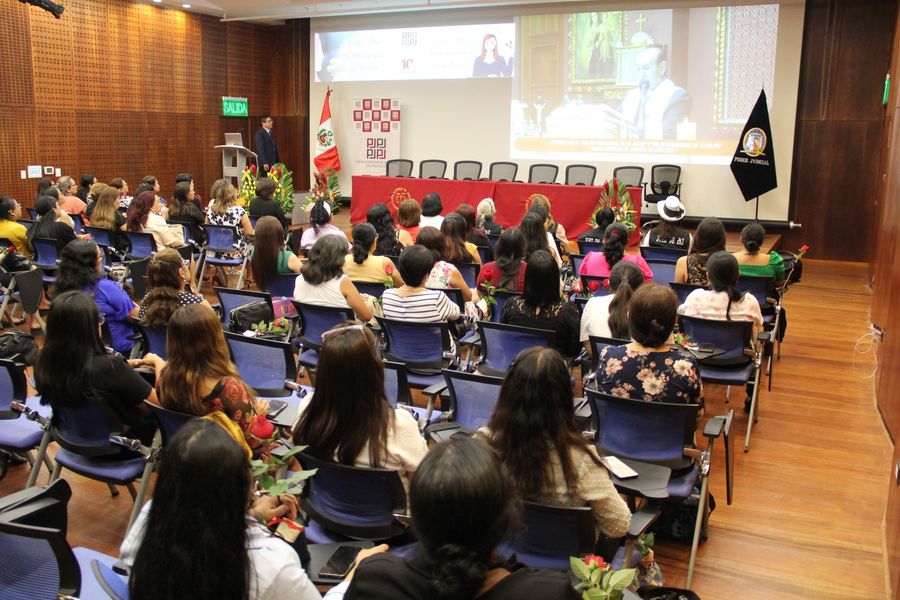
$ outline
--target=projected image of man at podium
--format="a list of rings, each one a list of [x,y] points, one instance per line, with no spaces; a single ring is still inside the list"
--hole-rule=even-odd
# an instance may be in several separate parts
[[[685,90],[674,83],[665,75],[668,66],[665,49],[658,46],[651,46],[639,53],[635,61],[639,76],[639,84],[627,93],[623,101],[621,112],[630,125],[628,129],[628,137],[652,139],[674,139],[676,135],[676,124],[688,116],[692,100]]]
[[[257,154],[257,161],[264,172],[269,170],[270,167],[280,162],[279,150],[272,133],[274,122],[271,116],[265,115],[261,119],[262,127],[255,133],[254,140],[254,149]]]

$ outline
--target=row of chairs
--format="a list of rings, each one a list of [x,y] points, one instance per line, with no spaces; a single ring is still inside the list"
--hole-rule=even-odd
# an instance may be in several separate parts
[[[650,192],[645,199],[649,203],[663,200],[670,195],[679,195],[681,167],[675,165],[654,165],[651,169]],[[576,164],[565,167],[565,185],[594,185],[597,169],[594,165]],[[552,164],[534,164],[529,167],[528,183],[555,184],[558,176],[559,166]],[[453,163],[453,180],[480,180],[483,168],[482,161],[463,160]],[[490,163],[487,181],[516,181],[518,165],[512,162],[499,161]],[[644,168],[639,166],[623,166],[613,169],[613,178],[635,187],[646,187],[644,180]],[[444,179],[448,165],[447,161],[439,159],[420,160],[418,175],[420,179]],[[412,177],[413,161],[408,159],[391,159],[386,162],[386,177]]]

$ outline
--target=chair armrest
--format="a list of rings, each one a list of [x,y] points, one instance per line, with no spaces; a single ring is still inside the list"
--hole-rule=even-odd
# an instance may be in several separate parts
[[[757,339],[758,341],[762,341],[767,343],[772,341],[772,332],[767,331],[765,332],[761,332],[757,334]]]
[[[726,421],[726,417],[721,415],[710,418],[706,425],[703,434],[705,437],[713,439],[718,438],[724,431]]]
[[[446,382],[439,382],[428,387],[422,390],[422,394],[430,397],[434,397],[440,395],[447,387]]]
[[[635,538],[645,533],[654,522],[658,519],[661,514],[661,510],[657,506],[653,506],[646,502],[642,507],[632,514],[629,529],[627,536],[630,538]]]

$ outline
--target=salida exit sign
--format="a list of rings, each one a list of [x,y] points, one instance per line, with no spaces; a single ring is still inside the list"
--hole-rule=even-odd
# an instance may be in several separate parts
[[[230,117],[248,117],[248,102],[247,98],[231,97],[222,97],[222,104],[223,116]]]

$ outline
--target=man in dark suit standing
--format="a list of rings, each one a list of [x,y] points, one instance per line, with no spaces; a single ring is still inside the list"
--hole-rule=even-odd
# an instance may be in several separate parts
[[[255,133],[254,140],[254,148],[257,155],[258,164],[262,167],[263,172],[267,171],[274,165],[281,162],[278,147],[272,133],[272,128],[274,124],[272,117],[268,115],[264,115],[261,119],[262,127]]]

